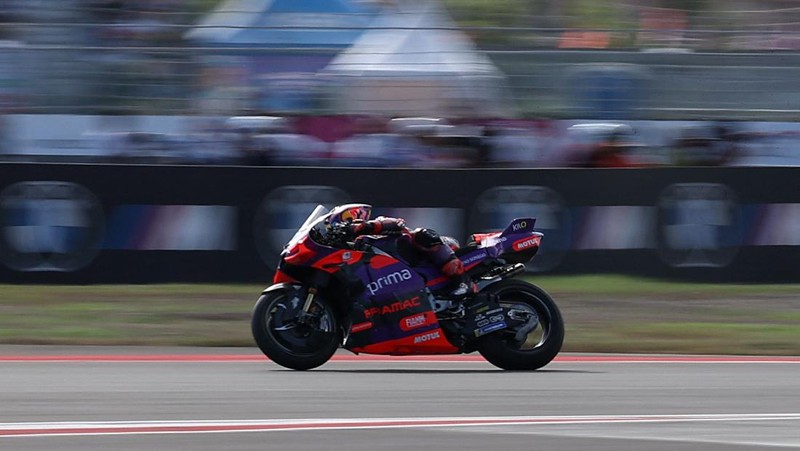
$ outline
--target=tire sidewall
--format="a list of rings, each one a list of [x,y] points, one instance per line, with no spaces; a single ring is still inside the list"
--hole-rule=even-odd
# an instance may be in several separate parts
[[[322,303],[328,311],[333,322],[333,329],[337,332],[333,338],[316,352],[309,354],[297,354],[286,348],[281,344],[275,341],[274,337],[268,332],[267,316],[269,311],[276,301],[290,295],[289,290],[281,289],[272,291],[262,294],[254,306],[251,324],[252,332],[255,342],[261,351],[270,359],[276,363],[287,368],[298,370],[305,370],[315,368],[327,362],[337,350],[341,341],[341,334],[338,320],[332,309],[324,299],[317,298],[316,302]]]
[[[546,341],[536,348],[529,350],[517,350],[509,348],[500,338],[501,331],[482,337],[477,343],[480,354],[494,365],[507,370],[535,370],[544,366],[554,359],[561,349],[565,334],[563,319],[559,309],[553,300],[544,290],[533,284],[517,279],[506,279],[486,288],[486,293],[501,294],[516,291],[524,291],[535,296],[539,300],[540,306],[527,303],[539,313],[541,306],[545,308],[549,315],[549,331]],[[498,301],[503,302],[502,295]]]

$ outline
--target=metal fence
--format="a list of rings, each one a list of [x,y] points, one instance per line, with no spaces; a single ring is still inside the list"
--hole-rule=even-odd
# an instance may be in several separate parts
[[[651,1],[609,2],[598,18],[612,18],[592,28],[581,22],[576,9],[548,1],[517,17],[498,15],[479,24],[464,11],[451,10],[458,21],[446,21],[433,25],[384,26],[373,24],[354,31],[458,32],[468,35],[503,77],[491,80],[514,116],[578,118],[794,120],[800,118],[800,31],[800,8],[783,6],[781,2],[709,2],[706,10],[688,11],[650,7]],[[316,45],[211,45],[186,39],[187,33],[201,24],[205,16],[179,9],[181,2],[140,2],[150,9],[107,12],[104,2],[76,0],[7,1],[0,9],[0,103],[2,112],[100,114],[333,114],[354,112],[334,100],[342,87],[319,75],[318,69],[348,47]],[[404,93],[410,81],[400,71],[360,95],[380,97],[393,90]],[[248,24],[249,29],[308,31],[308,24]],[[431,86],[442,81],[429,78],[419,97],[405,97],[406,104],[423,104]],[[454,110],[454,114],[487,115],[479,102]],[[423,108],[413,107],[377,111],[394,117],[418,112]],[[458,61],[469,46],[441,51],[432,46],[429,53],[448,53]],[[405,62],[423,58],[424,45],[405,51]],[[360,52],[379,64],[384,50]],[[312,31],[343,31],[345,27],[326,25]]]

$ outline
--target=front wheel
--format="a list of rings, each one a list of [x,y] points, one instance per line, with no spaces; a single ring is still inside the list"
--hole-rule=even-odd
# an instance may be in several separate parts
[[[564,324],[560,311],[551,297],[541,288],[521,280],[507,279],[487,287],[486,292],[496,295],[499,305],[515,318],[525,320],[524,325],[499,331],[482,337],[477,344],[479,353],[488,361],[498,367],[508,370],[535,370],[544,366],[554,359],[560,350],[564,339]]]
[[[336,317],[330,305],[320,297],[315,298],[308,314],[302,312],[303,297],[301,295],[305,291],[286,288],[267,292],[261,295],[254,308],[251,326],[255,342],[264,354],[279,365],[296,370],[305,370],[317,367],[328,361],[335,352],[341,342],[341,333]]]

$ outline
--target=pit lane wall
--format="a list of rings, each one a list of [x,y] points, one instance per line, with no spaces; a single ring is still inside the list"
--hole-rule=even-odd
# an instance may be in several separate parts
[[[513,217],[537,216],[537,228],[545,234],[542,250],[529,267],[532,272],[554,274],[611,272],[724,281],[797,281],[800,277],[800,190],[797,185],[800,168],[784,167],[739,168],[565,169],[428,170],[108,165],[0,163],[0,283],[269,282],[280,249],[318,202],[327,206],[359,201],[375,205],[375,215],[403,216],[412,227],[429,227],[464,241],[469,233],[503,229]]]

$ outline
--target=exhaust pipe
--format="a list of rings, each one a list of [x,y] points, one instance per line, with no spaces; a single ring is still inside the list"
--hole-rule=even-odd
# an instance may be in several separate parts
[[[518,263],[503,267],[503,272],[498,275],[502,278],[507,278],[512,277],[525,271],[525,265],[522,263]]]

